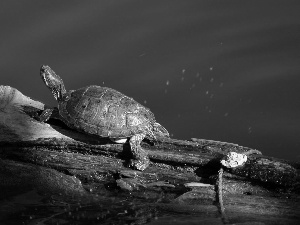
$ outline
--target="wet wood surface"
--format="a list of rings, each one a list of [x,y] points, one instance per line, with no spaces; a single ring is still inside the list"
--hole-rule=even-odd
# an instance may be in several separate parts
[[[105,138],[92,137],[88,135],[71,130],[58,120],[51,119],[46,123],[39,122],[36,118],[46,106],[42,103],[31,99],[15,89],[7,86],[0,86],[0,187],[2,191],[0,197],[4,198],[3,193],[17,187],[30,188],[34,187],[38,192],[53,198],[58,195],[63,196],[69,201],[80,201],[82,205],[100,201],[116,207],[113,201],[131,198],[126,201],[127,207],[133,202],[141,207],[139,213],[133,209],[137,224],[141,224],[155,217],[155,211],[165,211],[176,213],[204,214],[213,216],[220,215],[220,208],[218,194],[218,172],[221,167],[220,160],[229,152],[247,153],[248,159],[246,164],[240,167],[229,169],[224,168],[222,191],[223,202],[227,219],[219,223],[237,223],[242,218],[246,221],[254,221],[264,224],[272,224],[281,223],[297,224],[300,220],[299,175],[300,163],[265,156],[257,150],[235,144],[194,138],[190,140],[179,140],[168,138],[161,138],[154,142],[144,140],[142,146],[147,152],[151,161],[150,166],[144,171],[133,170],[125,166],[130,158],[128,151],[128,144],[116,144]]]

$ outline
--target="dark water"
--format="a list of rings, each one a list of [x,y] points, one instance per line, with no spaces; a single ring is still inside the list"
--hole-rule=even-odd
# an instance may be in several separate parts
[[[155,113],[157,120],[167,128],[175,139],[189,139],[193,137],[236,143],[241,145],[258,149],[267,155],[299,161],[300,135],[300,6],[299,1],[261,0],[242,1],[238,0],[163,0],[141,1],[137,0],[65,1],[20,1],[6,0],[0,2],[0,85],[9,85],[16,88],[26,95],[52,105],[56,104],[54,98],[39,78],[39,67],[43,64],[49,64],[63,79],[68,89],[75,89],[91,84],[107,86],[118,90],[147,106]]]
[[[298,1],[267,0],[263,1],[215,0],[206,1],[196,0],[141,1],[125,0],[120,1],[104,0],[100,1],[2,1],[0,9],[1,36],[0,84],[13,86],[25,94],[49,104],[56,105],[54,98],[39,78],[39,68],[41,64],[48,64],[62,77],[68,89],[76,89],[89,84],[104,85],[118,90],[144,104],[154,112],[158,121],[166,127],[175,139],[188,139],[193,137],[231,142],[261,150],[264,154],[282,158],[299,160],[300,134],[300,90],[300,5]]]

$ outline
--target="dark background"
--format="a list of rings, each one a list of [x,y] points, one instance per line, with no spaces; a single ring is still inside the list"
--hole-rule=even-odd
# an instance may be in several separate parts
[[[30,0],[26,1],[2,0],[0,4],[0,85],[8,85],[16,88],[26,95],[50,105],[56,105],[55,100],[39,76],[39,69],[42,64],[50,65],[63,79],[68,89],[75,89],[92,84],[111,87],[133,98],[151,109],[159,122],[167,128],[175,139],[188,139],[194,137],[235,143],[261,150],[264,154],[287,159],[299,160],[300,135],[300,105],[299,101],[300,65],[300,13],[299,1],[259,0],[244,1],[236,0],[153,0],[149,1],[133,0],[65,1],[50,1]]]

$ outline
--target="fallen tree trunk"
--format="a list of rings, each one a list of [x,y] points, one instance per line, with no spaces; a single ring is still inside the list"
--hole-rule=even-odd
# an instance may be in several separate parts
[[[144,140],[142,146],[147,152],[151,161],[149,168],[142,172],[130,169],[124,166],[129,158],[128,153],[129,144],[114,144],[108,139],[102,139],[83,134],[70,129],[61,122],[51,118],[48,123],[42,123],[35,119],[46,106],[25,96],[15,89],[7,86],[0,86],[0,187],[2,191],[0,195],[0,200],[5,198],[6,194],[20,187],[27,190],[36,189],[39,194],[68,202],[68,212],[74,213],[73,207],[80,202],[82,208],[81,212],[91,212],[89,204],[106,203],[93,213],[89,213],[89,220],[112,221],[133,221],[138,224],[143,223],[167,212],[191,214],[200,213],[205,213],[218,220],[221,218],[219,213],[220,209],[217,191],[222,188],[225,211],[227,219],[223,223],[233,222],[254,221],[273,224],[285,222],[297,224],[300,220],[299,175],[300,164],[261,155],[257,150],[229,143],[199,139],[194,138],[189,141],[161,138],[154,143]],[[245,153],[249,156],[247,162],[243,166],[231,169],[225,169],[222,187],[218,185],[218,172],[221,167],[220,160],[229,152]],[[60,221],[60,217],[66,213],[66,209],[57,214],[51,216],[51,220]],[[4,208],[0,208],[0,212],[10,213]],[[118,205],[119,201],[127,204]],[[111,214],[106,214],[108,208]],[[50,220],[48,216],[43,220]],[[128,212],[122,214],[122,210]]]

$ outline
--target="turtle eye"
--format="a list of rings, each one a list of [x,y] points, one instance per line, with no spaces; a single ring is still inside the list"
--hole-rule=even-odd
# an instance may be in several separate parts
[[[86,108],[87,106],[86,105],[82,105],[82,108]]]

